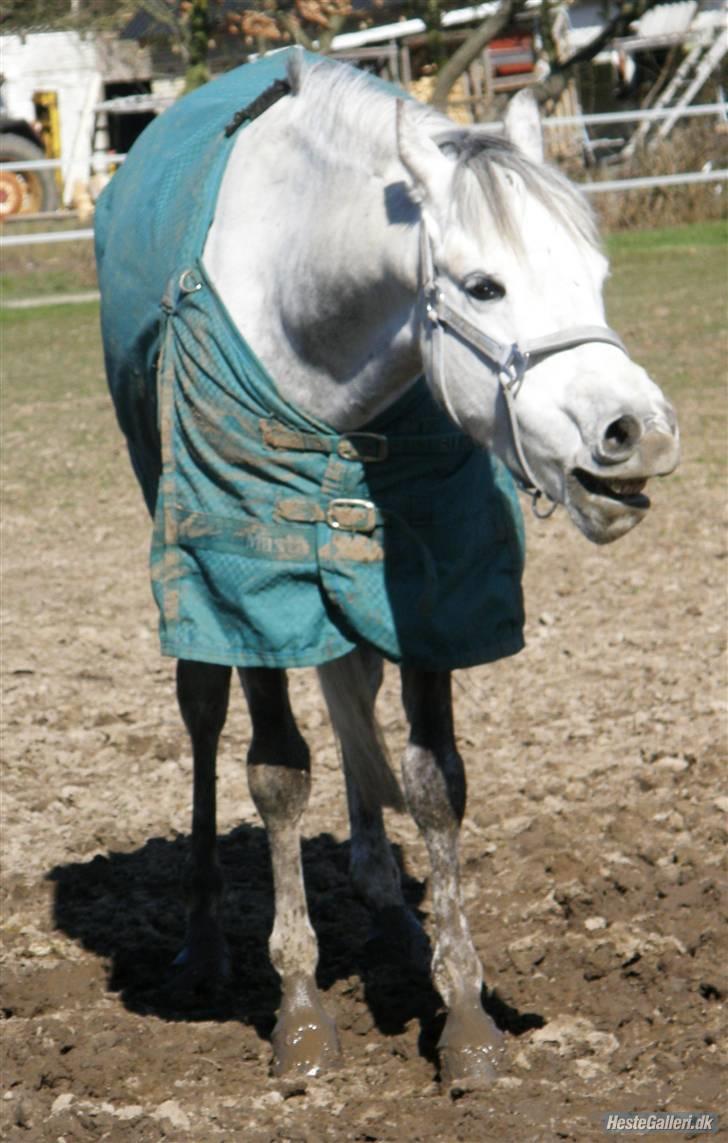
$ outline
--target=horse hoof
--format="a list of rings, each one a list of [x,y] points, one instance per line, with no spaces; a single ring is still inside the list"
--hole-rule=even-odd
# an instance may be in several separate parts
[[[450,1010],[438,1046],[442,1082],[451,1089],[462,1090],[475,1090],[487,1087],[497,1080],[505,1049],[504,1036],[479,1004]]]
[[[273,1071],[276,1076],[298,1076],[315,1077],[339,1065],[341,1058],[340,1045],[335,1023],[325,1010],[317,995],[309,994],[302,1003],[288,1005],[284,1002],[272,1036],[274,1055]]]

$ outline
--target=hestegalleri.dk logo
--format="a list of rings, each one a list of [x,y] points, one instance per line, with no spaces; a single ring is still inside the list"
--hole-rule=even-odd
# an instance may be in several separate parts
[[[605,1113],[602,1118],[603,1129],[609,1133],[695,1132],[716,1133],[718,1129],[718,1114],[713,1112],[635,1112],[618,1111]]]

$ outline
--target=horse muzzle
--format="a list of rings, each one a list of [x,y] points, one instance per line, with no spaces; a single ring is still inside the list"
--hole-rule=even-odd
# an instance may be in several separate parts
[[[652,503],[645,491],[649,478],[669,475],[678,466],[680,455],[679,433],[673,409],[667,405],[665,415],[651,417],[642,421],[628,413],[611,421],[600,435],[587,465],[576,465],[566,477],[564,503],[572,519],[590,540],[599,543],[609,543],[623,535],[643,519]]]

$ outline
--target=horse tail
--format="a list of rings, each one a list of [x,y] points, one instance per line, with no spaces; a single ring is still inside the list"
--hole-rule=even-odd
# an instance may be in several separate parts
[[[335,733],[339,743],[347,776],[356,786],[364,808],[371,810],[381,806],[388,806],[402,812],[405,807],[399,783],[392,770],[382,732],[375,715],[374,704],[382,673],[381,658],[366,648],[361,648],[318,668],[318,676]]]

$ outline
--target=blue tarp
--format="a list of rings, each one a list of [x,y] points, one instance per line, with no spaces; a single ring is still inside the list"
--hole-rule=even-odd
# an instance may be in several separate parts
[[[522,645],[523,524],[514,487],[503,466],[463,436],[434,402],[423,381],[361,433],[344,435],[288,405],[233,323],[205,273],[201,255],[234,136],[223,133],[234,114],[286,73],[286,51],[239,68],[179,101],[146,129],[96,205],[96,240],[107,373],[113,400],[154,525],[151,561],[153,591],[159,607],[162,652],[172,656],[242,666],[300,666],[324,663],[366,640],[391,659],[431,669],[451,669],[489,661],[518,651]]]

